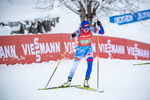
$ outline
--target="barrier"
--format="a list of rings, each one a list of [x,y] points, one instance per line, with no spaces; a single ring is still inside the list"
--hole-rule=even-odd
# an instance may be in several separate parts
[[[130,13],[121,15],[114,16],[110,17],[110,21],[111,23],[115,23],[121,25],[135,22],[143,20],[150,19],[150,10],[143,10],[145,11],[140,11],[133,14]]]
[[[61,33],[59,34],[49,34],[29,35],[24,35],[4,36],[0,36],[0,64],[8,64],[6,65],[13,64],[17,64],[15,63],[23,64],[27,63],[28,64],[33,63],[37,63],[46,62],[52,60],[56,61],[61,58],[61,56],[70,40],[69,38],[70,34]],[[143,43],[135,41],[124,39],[111,37],[105,36],[100,36],[99,50],[101,59],[102,58],[117,59],[129,59],[146,60],[150,60],[150,53],[149,55],[150,49],[150,44]],[[73,59],[76,49],[77,39],[74,39],[66,53],[64,59]],[[92,44],[94,57],[96,57],[96,50],[97,42],[96,44],[97,38],[97,37],[93,35],[92,40]]]

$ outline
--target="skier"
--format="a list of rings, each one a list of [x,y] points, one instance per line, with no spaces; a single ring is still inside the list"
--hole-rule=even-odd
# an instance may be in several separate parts
[[[76,51],[74,60],[72,68],[70,71],[70,73],[68,77],[68,81],[66,83],[62,84],[62,87],[68,87],[71,83],[73,77],[77,67],[80,61],[83,57],[85,57],[87,61],[87,67],[84,83],[84,87],[89,87],[88,80],[90,79],[90,75],[92,70],[93,56],[92,45],[91,47],[92,39],[92,34],[97,32],[98,29],[94,27],[90,27],[90,26],[89,22],[84,20],[81,24],[81,27],[70,36],[70,39],[74,38],[76,35],[78,39],[78,44],[76,48]],[[103,26],[102,26],[100,21],[97,21],[97,25],[100,27],[99,34],[104,34],[104,31]]]

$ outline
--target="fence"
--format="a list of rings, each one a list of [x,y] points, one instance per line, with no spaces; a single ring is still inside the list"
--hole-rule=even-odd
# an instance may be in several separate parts
[[[0,36],[0,64],[8,64],[6,65],[13,64],[17,64],[15,63],[23,64],[27,63],[27,64],[35,62],[36,63],[46,62],[51,60],[55,60],[55,61],[61,58],[61,56],[70,40],[69,39],[70,34],[61,33],[59,34],[47,34],[29,35],[25,35],[5,36]],[[100,36],[99,50],[101,59],[102,58],[115,59],[123,59],[130,60],[128,59],[146,60],[150,60],[150,44],[143,43],[136,41],[118,38],[104,36]],[[76,45],[77,43],[75,38],[74,40],[71,44],[64,58],[65,59],[73,59],[76,49]],[[96,57],[97,48],[96,50],[97,42],[96,44],[97,38],[94,34],[92,40],[92,44],[94,57]]]

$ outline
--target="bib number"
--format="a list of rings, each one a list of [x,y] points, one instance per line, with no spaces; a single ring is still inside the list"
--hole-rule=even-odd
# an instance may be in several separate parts
[[[81,45],[82,44],[86,44],[90,43],[91,39],[87,39],[89,40],[80,40]]]

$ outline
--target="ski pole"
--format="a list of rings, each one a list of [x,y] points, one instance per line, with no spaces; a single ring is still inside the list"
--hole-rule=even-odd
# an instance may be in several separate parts
[[[48,85],[52,78],[58,67],[66,52],[71,43],[73,39],[71,39],[68,45],[67,46],[67,47],[64,52],[62,56],[61,57],[61,58],[58,63],[50,78],[47,83],[45,87],[46,89]]]
[[[98,31],[97,44],[97,89],[99,89],[99,28],[98,26]],[[98,21],[99,21],[98,17],[97,20]]]

